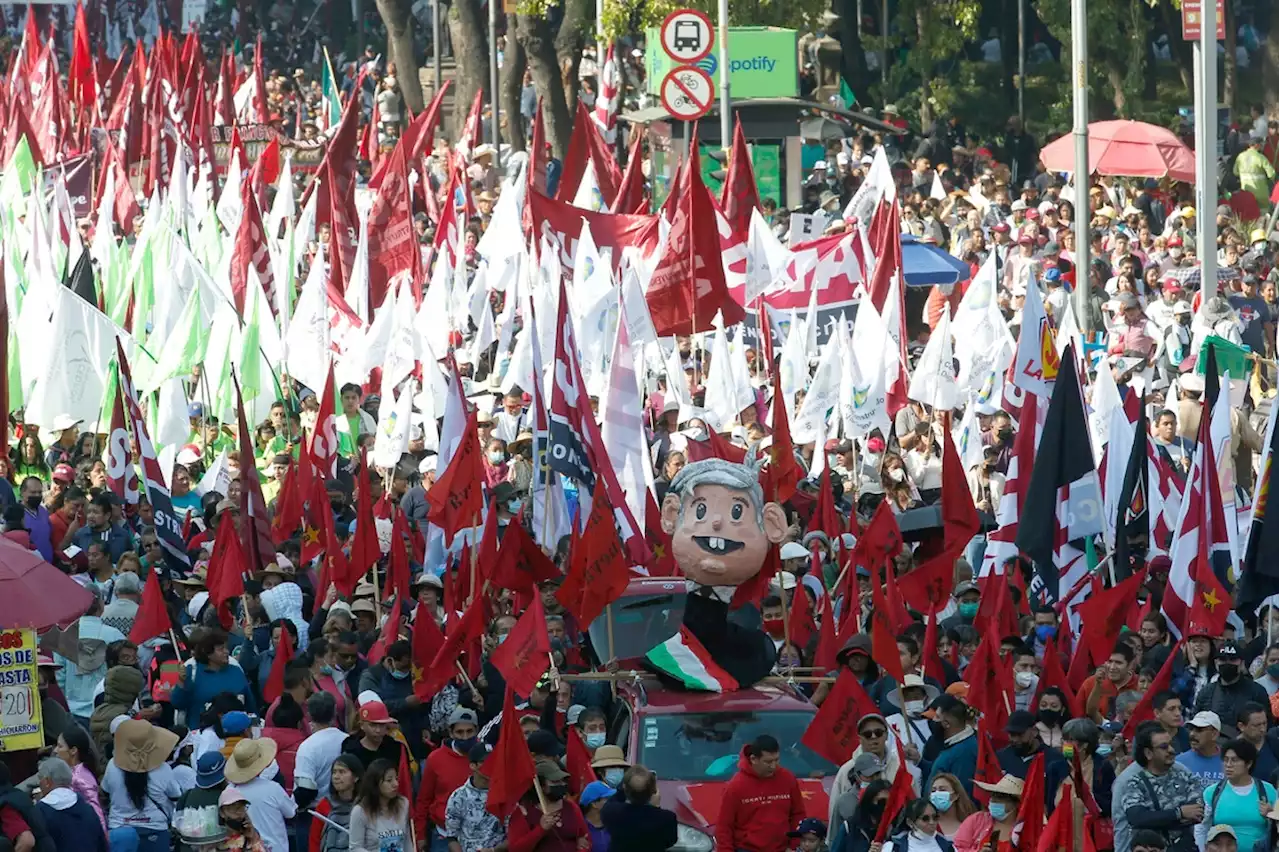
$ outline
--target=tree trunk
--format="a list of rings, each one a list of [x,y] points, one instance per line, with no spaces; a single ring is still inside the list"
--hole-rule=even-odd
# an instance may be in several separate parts
[[[562,19],[553,42],[556,57],[561,73],[561,82],[568,114],[572,117],[576,110],[579,88],[578,73],[583,50],[589,38],[595,38],[592,28],[595,12],[594,0],[565,0]],[[599,56],[596,63],[603,63],[605,57]]]
[[[1106,74],[1108,81],[1112,88],[1112,102],[1116,118],[1124,118],[1127,114],[1126,110],[1125,81],[1125,70],[1114,63],[1108,63]]]
[[[839,27],[830,34],[840,41],[842,50],[841,54],[840,71],[842,77],[857,99],[868,100],[869,88],[871,81],[866,62],[866,54],[861,39],[856,0],[833,0],[833,11],[840,16]],[[848,107],[852,109],[853,105],[849,103]]]
[[[556,158],[564,160],[572,128],[572,115],[568,107],[550,25],[544,17],[519,15],[517,36],[523,47],[536,91],[542,100],[543,118],[547,139]]]
[[[1224,57],[1222,81],[1222,103],[1226,105],[1230,113],[1234,115],[1237,86],[1237,65],[1236,61],[1237,29],[1232,2],[1227,1],[1224,5],[1225,16],[1224,27]],[[1275,82],[1273,77],[1268,83]]]
[[[1280,118],[1280,33],[1276,33],[1276,37],[1262,38],[1262,50],[1258,51],[1258,60],[1261,64],[1263,103],[1267,112],[1268,118]]]
[[[1157,64],[1154,46],[1155,36],[1159,28],[1158,12],[1144,4],[1143,10],[1146,36],[1143,40],[1145,45],[1144,49],[1145,61],[1143,68],[1143,98],[1149,101],[1154,101],[1157,96]]]
[[[411,12],[411,0],[376,0],[377,8],[387,32],[387,53],[389,61],[395,64],[397,72],[397,80],[405,105],[416,114],[424,109],[423,95],[414,46],[414,21]]]
[[[452,0],[448,20],[456,66],[452,134],[456,138],[463,128],[477,91],[489,91],[487,20],[477,0]]]
[[[1168,38],[1172,58],[1188,95],[1193,94],[1192,51],[1190,43],[1182,39],[1181,22],[1177,12],[1170,3],[1160,2],[1155,5],[1160,13],[1164,31]]]
[[[1002,25],[999,32],[1002,65],[1004,73],[1001,78],[1001,87],[1011,108],[1017,105],[1017,87],[1014,82],[1018,71],[1018,35],[1017,0],[1002,0]]]
[[[503,67],[501,73],[499,97],[505,122],[504,133],[512,151],[524,151],[526,147],[525,137],[520,109],[524,75],[528,64],[524,48],[517,36],[518,21],[516,15],[507,15],[507,36]]]
[[[925,65],[919,69],[921,85],[920,111],[921,131],[927,133],[932,126],[931,83],[933,67],[925,52]],[[927,44],[927,28],[929,11],[924,3],[920,3],[915,10],[915,20],[919,45]]]

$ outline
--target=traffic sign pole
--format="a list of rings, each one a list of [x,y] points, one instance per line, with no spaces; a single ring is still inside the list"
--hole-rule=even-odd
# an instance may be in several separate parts
[[[1217,178],[1218,97],[1217,38],[1217,5],[1215,0],[1201,1],[1201,23],[1199,37],[1200,78],[1202,110],[1195,117],[1197,215],[1197,251],[1201,267],[1201,311],[1205,311],[1209,300],[1218,294],[1217,259],[1217,232],[1216,213],[1218,193]]]
[[[732,143],[732,128],[728,45],[728,0],[718,0],[719,50],[720,119],[721,147],[727,150]]]

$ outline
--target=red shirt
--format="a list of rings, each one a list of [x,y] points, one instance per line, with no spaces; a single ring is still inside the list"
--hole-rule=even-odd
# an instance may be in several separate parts
[[[542,813],[535,804],[522,802],[512,813],[508,827],[508,852],[578,852],[578,839],[588,836],[587,824],[577,804],[566,798],[559,813],[559,823],[549,831],[544,831],[540,824]]]
[[[450,744],[433,750],[426,759],[413,816],[418,837],[426,837],[426,823],[442,828],[445,823],[445,812],[449,796],[466,782],[471,774],[468,757],[458,753]]]
[[[11,841],[16,841],[22,833],[31,830],[21,815],[11,807],[0,807],[0,834]]]

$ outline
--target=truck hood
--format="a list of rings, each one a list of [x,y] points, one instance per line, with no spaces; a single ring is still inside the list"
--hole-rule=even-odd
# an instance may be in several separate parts
[[[713,834],[720,811],[727,782],[721,781],[689,782],[673,780],[658,782],[663,806],[674,811],[679,821],[708,834]],[[806,778],[798,780],[805,805],[805,815],[819,818],[826,822],[829,808],[829,792],[834,778]]]

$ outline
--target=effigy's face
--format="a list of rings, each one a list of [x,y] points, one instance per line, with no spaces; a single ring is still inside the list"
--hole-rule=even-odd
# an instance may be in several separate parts
[[[683,508],[679,495],[669,494],[662,507],[663,528],[672,536],[672,555],[686,576],[698,584],[717,586],[738,586],[748,581],[760,571],[771,543],[777,543],[786,536],[785,512],[776,503],[768,503],[759,514],[749,493],[718,484],[695,485],[691,495],[685,498]]]

